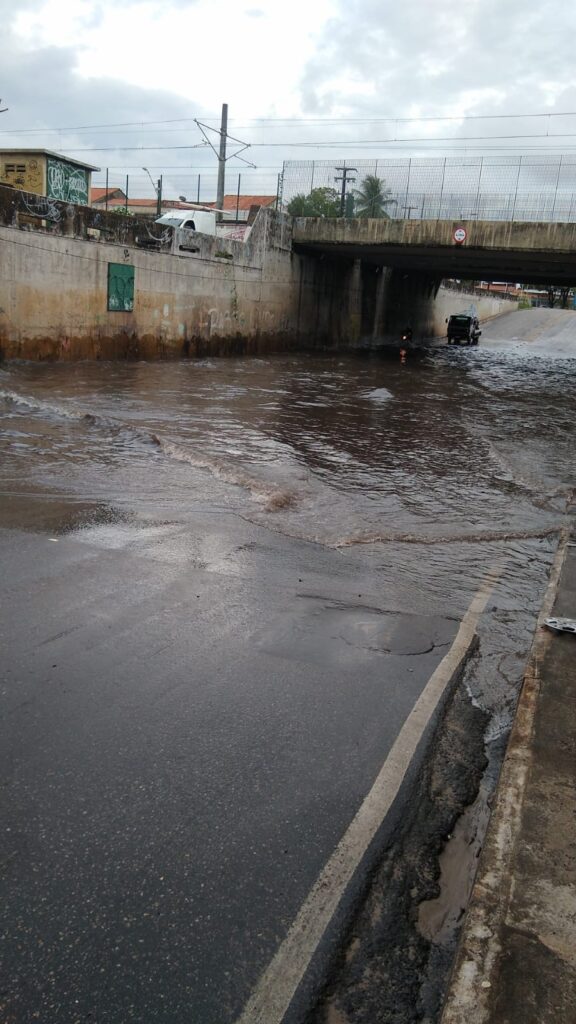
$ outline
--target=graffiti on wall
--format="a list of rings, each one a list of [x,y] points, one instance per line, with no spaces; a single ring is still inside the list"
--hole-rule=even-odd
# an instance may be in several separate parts
[[[114,311],[131,312],[134,307],[134,290],[135,268],[131,265],[108,263],[108,311]]]
[[[2,161],[0,176],[1,182],[32,193],[43,193],[43,165],[41,160],[34,158],[11,157]]]
[[[30,216],[43,219],[57,225],[61,220],[62,212],[57,203],[43,196],[28,195],[23,192],[20,198],[19,207],[21,211]]]
[[[88,205],[89,200],[88,191],[88,171],[62,160],[49,157],[47,163],[47,196],[61,201],[83,205]]]

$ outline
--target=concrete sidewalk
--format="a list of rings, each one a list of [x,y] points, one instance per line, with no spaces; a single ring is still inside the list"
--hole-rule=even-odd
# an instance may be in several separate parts
[[[576,1024],[576,635],[555,635],[541,625],[551,613],[576,619],[576,547],[573,539],[566,535],[561,541],[540,618],[501,775],[491,819],[441,1021],[452,1024]]]

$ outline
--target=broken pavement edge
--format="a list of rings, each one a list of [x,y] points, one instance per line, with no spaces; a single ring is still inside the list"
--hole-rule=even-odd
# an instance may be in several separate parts
[[[559,1024],[574,1022],[576,987],[576,828],[574,785],[574,748],[576,737],[576,679],[574,637],[566,634],[558,648],[559,638],[542,626],[564,594],[572,604],[576,595],[576,552],[569,557],[570,528],[563,529],[541,609],[494,802],[494,806],[445,1001],[440,1024],[531,1024],[545,1020]]]

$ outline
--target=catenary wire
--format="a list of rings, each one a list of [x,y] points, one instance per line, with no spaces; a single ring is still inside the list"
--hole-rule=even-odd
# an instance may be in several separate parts
[[[381,118],[348,118],[344,117],[336,118],[276,117],[278,118],[260,117],[243,118],[252,122],[262,123],[305,124],[315,125],[322,124],[360,124],[409,123],[443,121],[487,120],[566,117],[576,116],[576,111],[548,112],[539,112],[530,113],[435,115],[425,115],[408,117],[392,116]],[[146,125],[155,125],[196,122],[197,117],[188,117],[143,121],[117,122],[66,127],[15,129],[1,129],[0,134],[31,134],[36,133],[92,130],[100,128],[131,127],[142,127]],[[220,120],[220,115],[197,115],[204,120]],[[230,118],[229,123],[235,125],[236,129],[246,127],[238,124],[239,119]]]

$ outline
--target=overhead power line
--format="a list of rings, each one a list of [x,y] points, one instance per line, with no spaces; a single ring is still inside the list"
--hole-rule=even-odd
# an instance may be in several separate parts
[[[468,141],[483,141],[533,139],[543,139],[572,138],[576,137],[576,133],[556,133],[552,135],[527,134],[474,136],[460,137],[455,140],[454,136],[429,138],[423,137],[409,137],[398,139],[375,139],[316,141],[303,141],[284,143],[252,143],[253,148],[299,147],[316,148],[325,146],[360,145],[380,146],[385,145],[403,145],[407,143],[452,142],[466,143]]]
[[[381,123],[402,122],[451,121],[490,119],[532,118],[536,117],[541,118],[576,116],[576,112],[551,112],[542,112],[515,114],[511,113],[503,114],[472,114],[450,115],[434,115],[398,116],[392,115],[382,118],[347,118],[343,117],[337,118],[264,118],[254,117],[249,120],[260,122],[277,121],[296,122],[347,123],[368,121]]]
[[[552,135],[528,134],[474,136],[454,138],[453,136],[428,138],[424,137],[410,137],[398,139],[362,139],[352,140],[346,139],[328,140],[308,140],[284,142],[266,142],[250,143],[251,148],[300,148],[317,149],[329,147],[338,148],[354,146],[370,147],[395,146],[417,143],[433,144],[439,142],[447,142],[465,145],[469,142],[530,139],[551,140],[569,138],[576,138],[576,132],[572,133],[556,133]],[[66,147],[72,152],[108,152],[151,151],[155,150],[168,151],[206,148],[206,143],[171,146],[148,146]]]
[[[235,130],[251,128],[255,123],[283,126],[354,124],[393,124],[429,122],[457,122],[483,120],[489,120],[576,117],[576,111],[546,112],[523,113],[440,115],[418,115],[409,117],[392,115],[385,117],[275,117],[254,117],[230,119],[230,123],[235,125]],[[1,134],[34,134],[85,131],[92,131],[96,129],[125,128],[140,128],[170,124],[192,124],[198,120],[198,115],[189,117],[152,120],[146,121],[114,122],[83,125],[52,127],[40,127],[16,129],[0,129]],[[204,121],[219,121],[219,115],[201,115]],[[239,124],[243,120],[250,121],[247,125]]]

